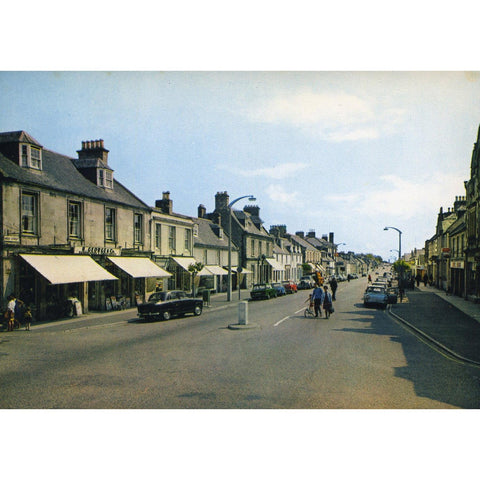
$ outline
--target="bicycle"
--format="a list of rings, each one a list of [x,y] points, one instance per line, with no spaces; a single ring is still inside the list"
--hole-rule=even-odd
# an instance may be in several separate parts
[[[306,318],[310,317],[314,317],[315,315],[315,313],[313,307],[310,306],[306,308],[304,312],[304,315]]]

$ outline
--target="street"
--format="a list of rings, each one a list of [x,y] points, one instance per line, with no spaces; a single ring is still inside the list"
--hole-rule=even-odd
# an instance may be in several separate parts
[[[304,318],[308,290],[266,301],[249,302],[249,323],[256,328],[245,330],[230,330],[227,325],[237,322],[237,303],[204,309],[203,315],[155,322],[139,322],[132,310],[91,323],[78,321],[34,327],[29,331],[3,332],[0,338],[0,380],[2,387],[0,408],[31,409],[76,409],[80,408],[145,409],[411,409],[478,408],[480,395],[480,369],[454,361],[418,339],[385,311],[364,307],[362,299],[366,278],[340,283],[331,318]]]

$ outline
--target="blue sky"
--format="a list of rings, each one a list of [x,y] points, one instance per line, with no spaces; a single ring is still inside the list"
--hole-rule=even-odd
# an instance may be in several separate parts
[[[227,72],[45,71],[1,71],[0,76],[0,131],[26,130],[47,148],[74,157],[83,140],[103,138],[116,179],[152,206],[164,191],[170,190],[175,212],[195,216],[199,203],[213,211],[215,192],[228,191],[232,199],[251,193],[256,197],[265,225],[286,224],[289,232],[315,230],[318,236],[334,231],[336,243],[347,243],[343,248],[360,253],[375,253],[387,259],[396,255],[391,249],[398,249],[398,234],[392,230],[384,232],[384,226],[394,226],[402,230],[402,252],[423,247],[424,241],[434,234],[438,208],[451,206],[456,195],[464,195],[463,181],[468,179],[471,155],[480,122],[480,77],[478,73],[450,72],[245,72]]]

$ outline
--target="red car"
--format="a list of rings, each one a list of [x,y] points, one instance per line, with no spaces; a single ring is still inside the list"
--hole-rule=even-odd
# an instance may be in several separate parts
[[[287,294],[290,294],[297,293],[298,289],[296,284],[292,282],[288,281],[289,282],[284,282],[283,285],[285,289]]]

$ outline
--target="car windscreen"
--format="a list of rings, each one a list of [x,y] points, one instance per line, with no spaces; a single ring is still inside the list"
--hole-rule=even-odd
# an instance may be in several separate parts
[[[253,288],[254,291],[264,290],[266,289],[266,285],[254,285]]]
[[[367,289],[367,293],[384,293],[385,291],[385,289],[380,287],[370,287],[368,288]]]
[[[150,296],[148,301],[151,302],[156,303],[158,302],[165,301],[167,297],[168,292],[155,292]]]

